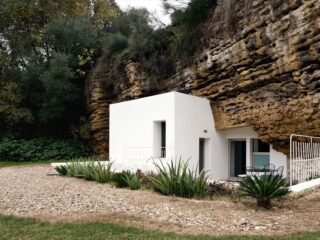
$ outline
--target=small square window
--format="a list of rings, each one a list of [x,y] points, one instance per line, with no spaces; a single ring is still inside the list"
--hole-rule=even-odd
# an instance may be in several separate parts
[[[259,139],[252,139],[252,146],[253,152],[270,152],[270,148],[269,144],[267,144],[263,142]]]
[[[268,144],[264,143],[259,139],[252,139],[252,162],[254,167],[257,168],[264,168],[265,166],[266,165],[270,163],[270,147]]]

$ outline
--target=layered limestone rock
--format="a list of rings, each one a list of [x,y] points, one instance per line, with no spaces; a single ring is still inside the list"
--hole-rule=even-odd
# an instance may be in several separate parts
[[[117,75],[111,70],[115,70],[102,58],[99,62],[97,67],[90,78],[88,104],[88,110],[90,114],[90,119],[89,117],[90,124],[91,146],[95,153],[100,156],[107,159],[109,155],[109,104],[137,98],[138,98],[144,95],[147,89],[146,79],[146,75],[141,68],[141,64],[130,61],[126,61],[126,65],[124,73],[124,76],[117,79],[113,76]]]
[[[230,4],[226,1],[219,5],[212,17],[204,27],[205,36],[197,54],[193,65],[176,73],[171,78],[162,80],[159,85],[158,93],[183,88],[189,90],[190,94],[206,98],[211,101],[216,127],[221,130],[231,128],[250,126],[255,130],[263,141],[273,144],[275,148],[284,152],[288,151],[289,134],[296,133],[314,135],[320,135],[320,0],[292,0],[288,1],[272,0],[253,0],[237,1],[235,6]],[[105,87],[94,76],[91,81],[91,98],[90,102],[92,138],[96,152],[106,156],[108,143],[108,106],[109,102],[115,102],[142,97],[151,94],[146,74],[141,64],[128,61],[125,76],[121,83],[118,92]],[[102,82],[114,79],[110,73],[99,78]]]

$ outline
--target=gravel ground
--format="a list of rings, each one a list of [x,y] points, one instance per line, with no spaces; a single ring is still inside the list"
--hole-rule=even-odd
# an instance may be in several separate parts
[[[270,211],[261,210],[254,207],[254,202],[246,200],[236,202],[226,199],[219,198],[215,200],[192,200],[161,196],[153,192],[144,190],[138,191],[133,191],[125,189],[118,189],[106,184],[100,184],[72,178],[57,176],[51,166],[43,166],[0,168],[0,214],[27,217],[33,217],[53,221],[82,221],[103,220],[152,229],[158,229],[166,231],[174,231],[179,233],[206,234],[218,235],[223,234],[263,234],[267,235],[276,234],[287,234],[304,231],[320,231],[320,189],[314,191],[305,196],[292,198],[276,202],[274,208]]]

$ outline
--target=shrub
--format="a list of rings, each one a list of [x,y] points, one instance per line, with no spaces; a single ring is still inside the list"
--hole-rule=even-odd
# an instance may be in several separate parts
[[[59,166],[55,167],[55,169],[60,175],[65,176],[68,174],[68,167],[63,165],[61,166]]]
[[[259,177],[255,176],[253,177],[247,176],[240,184],[240,190],[245,196],[249,196],[257,200],[257,205],[264,208],[269,209],[272,207],[271,203],[271,199],[276,198],[284,196],[289,193],[289,189],[285,181],[281,176],[277,175],[276,176],[270,175],[266,175]]]
[[[85,169],[83,165],[79,162],[71,162],[67,164],[67,167],[68,171],[67,175],[71,177],[78,177],[85,178]]]
[[[183,24],[195,26],[196,25],[207,19],[208,16],[210,12],[213,8],[217,6],[217,0],[191,0],[188,6],[185,10],[179,10],[175,11],[172,17],[173,24]]]
[[[117,173],[112,173],[111,168],[113,163],[109,161],[106,165],[101,163],[98,159],[92,159],[77,159],[77,161],[73,161],[64,166],[59,166],[54,169],[60,174],[60,175],[81,178],[98,182],[99,183],[108,183],[112,181],[116,187],[123,188],[128,187],[133,190],[140,189],[142,184],[142,179],[139,174],[133,174],[128,171],[124,171]]]
[[[92,159],[88,158],[90,159],[78,159],[77,161],[68,163],[66,166],[60,166],[55,168],[56,171],[61,175],[67,175],[71,177],[86,178],[84,179],[95,181],[99,183],[107,183],[111,181],[112,174],[111,170],[112,162],[108,162],[106,166],[100,162],[96,162],[100,160],[96,159]]]
[[[0,161],[14,161],[18,162],[54,160],[68,160],[73,158],[86,157],[90,156],[91,152],[88,146],[76,141],[70,140],[53,139],[45,138],[40,138],[25,140],[27,139],[16,139],[4,138],[0,140]]]
[[[129,184],[127,182],[127,178],[130,177],[131,177],[132,173],[128,171],[123,171],[121,172],[113,173],[112,176],[112,180],[111,180],[114,184],[116,187],[120,188],[124,188],[129,187]]]
[[[195,196],[199,198],[203,198],[207,194],[208,190],[207,182],[207,178],[204,171],[203,171],[198,175],[192,172],[189,168],[188,162],[183,162],[180,158],[179,161],[172,161],[165,166],[162,162],[158,163],[154,162],[154,164],[159,174],[157,177],[151,177],[150,179],[152,183],[153,188],[158,192],[164,195],[173,195],[181,197],[191,198]]]
[[[142,182],[138,175],[135,174],[125,175],[125,180],[127,184],[131,190],[137,190],[141,188]]]
[[[106,47],[106,48],[109,52],[112,56],[112,54],[120,52],[128,47],[128,38],[120,33],[115,33],[117,34],[111,34],[107,37],[106,42],[107,42]]]
[[[99,183],[108,183],[111,181],[112,177],[111,166],[112,168],[112,162],[107,162],[109,163],[105,166],[104,164],[101,164],[100,162],[95,164],[93,163],[90,164],[85,167],[87,170],[86,176],[89,180],[93,180]]]

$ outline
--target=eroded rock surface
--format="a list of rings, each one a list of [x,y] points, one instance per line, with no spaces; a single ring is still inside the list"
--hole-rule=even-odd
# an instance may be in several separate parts
[[[293,133],[320,135],[320,35],[320,0],[293,0],[289,1],[269,0],[247,0],[237,2],[235,6],[231,7],[226,2],[219,5],[213,15],[204,28],[205,36],[197,54],[193,65],[179,71],[170,78],[162,80],[159,85],[157,93],[183,88],[188,89],[191,94],[207,98],[211,101],[216,127],[222,129],[248,126],[252,126],[263,141],[273,144],[276,149],[287,152],[289,135]],[[129,61],[122,79],[114,79],[109,69],[101,69],[91,78],[91,98],[89,102],[91,114],[91,124],[93,144],[97,153],[108,156],[108,103],[138,98],[148,95],[152,95],[146,74],[140,64]],[[113,79],[118,91],[103,86],[105,82]]]

